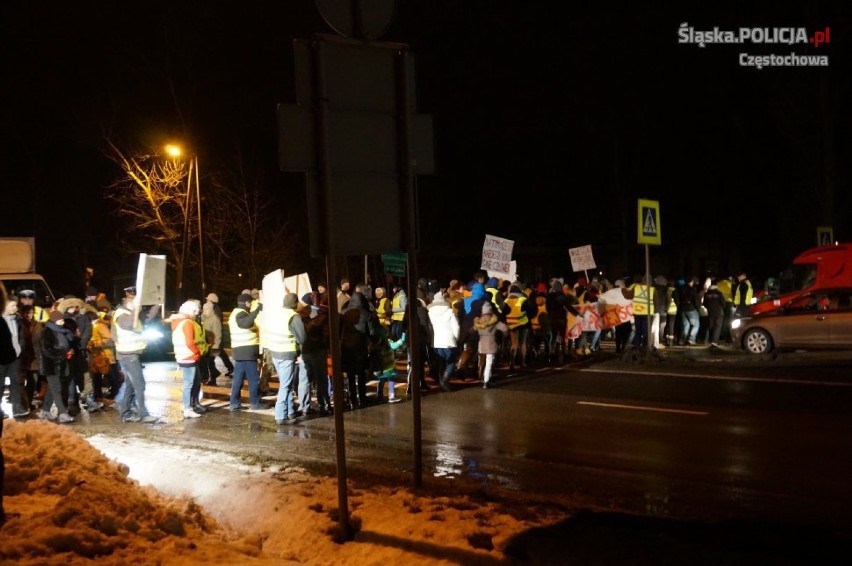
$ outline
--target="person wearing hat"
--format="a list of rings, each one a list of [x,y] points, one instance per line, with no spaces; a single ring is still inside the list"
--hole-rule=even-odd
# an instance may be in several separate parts
[[[90,285],[86,288],[85,295],[85,302],[91,305],[97,309],[97,302],[100,295],[96,287]]]
[[[396,403],[403,400],[396,393],[395,383],[398,375],[396,367],[397,359],[396,353],[406,342],[406,333],[399,340],[395,341],[390,340],[387,329],[383,326],[377,324],[376,350],[375,354],[378,364],[372,368],[373,376],[378,380],[376,398],[378,403],[383,402],[385,384],[388,383],[388,403]]]
[[[733,306],[735,310],[734,315],[735,318],[740,318],[748,316],[753,297],[753,287],[745,272],[740,272],[737,276],[735,285],[733,291]]]
[[[205,411],[198,402],[198,394],[200,390],[200,379],[198,371],[198,363],[202,356],[208,348],[203,329],[194,319],[199,313],[200,305],[198,300],[188,300],[181,305],[178,313],[171,317],[172,342],[175,354],[175,359],[181,371],[183,384],[182,390],[183,412],[183,418],[198,418]]]
[[[531,327],[531,319],[537,315],[537,307],[529,300],[518,285],[512,284],[509,289],[509,293],[504,302],[503,313],[510,332],[510,363],[509,368],[512,372],[517,361],[521,367],[526,367],[528,339],[528,334]],[[498,312],[500,307],[495,306]]]
[[[66,369],[67,360],[72,351],[73,334],[64,327],[66,320],[62,313],[58,309],[50,312],[48,321],[42,333],[41,354],[41,362],[48,386],[41,412],[38,417],[47,420],[57,420],[61,423],[69,423],[74,421],[74,417],[69,414],[63,399],[63,390],[67,392],[67,382],[63,384],[63,377],[68,373]],[[53,405],[57,406],[57,414],[55,418],[51,412]]]
[[[399,284],[394,284],[394,293],[391,302],[391,331],[390,335],[393,340],[399,340],[405,328],[403,323],[407,309],[408,303],[408,299],[404,288]]]
[[[366,384],[368,373],[372,379],[369,366],[369,347],[370,337],[377,335],[375,327],[378,323],[367,307],[366,300],[361,293],[355,292],[340,317],[341,349],[341,363],[343,372],[347,374],[349,398],[349,408],[353,409],[365,406],[367,402]]]
[[[19,291],[18,296],[19,307],[30,306],[33,310],[33,320],[43,324],[47,322],[49,316],[49,312],[41,306],[34,304],[36,296],[35,291],[28,289]]]
[[[72,343],[74,354],[68,363],[71,380],[68,390],[68,412],[75,417],[81,410],[80,402],[84,401],[87,412],[96,412],[102,408],[103,404],[95,400],[93,382],[90,370],[88,346],[92,335],[92,319],[98,317],[95,307],[76,297],[70,296],[59,302],[58,310],[64,314],[66,319],[65,327],[74,333],[74,339]]]
[[[509,332],[509,328],[505,323],[500,321],[497,315],[493,312],[494,308],[490,301],[486,301],[481,304],[478,315],[473,319],[473,331],[478,334],[478,371],[479,377],[482,381],[484,389],[488,389],[491,383],[494,361],[499,348],[500,340],[496,334]]]
[[[435,355],[433,359],[437,366],[433,376],[439,380],[439,386],[447,392],[449,389],[449,381],[452,377],[455,370],[455,365],[458,358],[458,341],[460,333],[459,321],[452,308],[444,296],[443,290],[439,289],[434,295],[431,303],[426,307],[433,331],[433,346]]]
[[[332,414],[330,398],[330,381],[327,361],[328,359],[330,333],[329,320],[328,295],[324,291],[322,294],[312,293],[305,297],[317,302],[311,303],[303,299],[303,303],[310,305],[310,309],[303,309],[299,311],[305,329],[306,341],[300,344],[302,364],[308,378],[315,390],[318,414],[323,415]]]
[[[116,397],[121,417],[123,422],[135,422],[152,423],[159,419],[150,414],[145,403],[145,394],[146,384],[141,361],[141,355],[146,346],[143,336],[143,326],[140,319],[141,305],[137,304],[135,285],[124,289],[125,297],[115,311],[114,322],[116,358],[125,377],[125,381]]]
[[[336,296],[338,312],[342,312],[345,307],[350,299],[351,294],[349,288],[350,290],[350,281],[346,278],[342,278]]]
[[[705,344],[709,342],[712,346],[717,347],[721,336],[725,314],[726,305],[726,301],[724,296],[718,287],[716,277],[710,279],[708,287],[704,292],[703,297],[703,303],[707,310],[708,314],[708,323],[707,335],[705,339]]]
[[[230,341],[229,338],[228,326],[224,323],[223,314],[219,301],[219,296],[215,293],[209,293],[206,298],[207,302],[211,303],[213,311],[218,319],[221,327],[220,338],[216,347],[211,349],[208,362],[210,367],[208,383],[212,385],[216,383],[216,380],[221,374],[216,367],[215,361],[217,356],[221,361],[225,369],[225,375],[229,377],[233,376],[234,370],[234,366],[226,350],[229,346]],[[250,293],[250,289],[243,292]]]
[[[220,355],[222,338],[222,324],[220,319],[216,314],[214,304],[208,299],[202,306],[200,318],[200,322],[209,347],[207,353],[202,355],[198,363],[200,380],[201,384],[206,385],[215,385],[217,379],[221,374],[215,363],[216,358]]]
[[[92,338],[89,343],[89,347],[91,358],[91,368],[96,400],[104,396],[112,400],[118,393],[120,382],[117,371],[117,363],[115,355],[114,342],[112,332],[112,314],[108,308],[100,307],[98,314],[98,319],[93,322]],[[109,390],[104,395],[104,386]]]
[[[250,403],[253,409],[260,408],[260,376],[258,370],[259,346],[259,333],[256,320],[263,307],[262,303],[257,303],[257,307],[252,311],[253,298],[250,293],[241,293],[237,298],[236,306],[231,312],[228,323],[230,333],[232,352],[235,363],[234,375],[231,387],[229,409],[233,411],[242,411],[241,398],[242,383],[247,379],[249,388]]]
[[[283,308],[277,312],[275,318],[265,322],[261,336],[263,348],[269,352],[279,378],[279,384],[274,411],[276,423],[280,425],[294,422],[297,417],[294,401],[294,381],[298,373],[299,377],[298,388],[299,405],[303,416],[310,414],[311,392],[309,376],[307,371],[297,372],[297,360],[301,351],[301,345],[307,341],[307,336],[302,318],[297,312],[298,300],[294,293],[285,293],[282,303]]]
[[[386,289],[383,287],[377,287],[374,292],[375,296],[375,300],[374,305],[376,314],[382,327],[387,331],[388,336],[390,336],[392,305],[390,300],[387,296]]]

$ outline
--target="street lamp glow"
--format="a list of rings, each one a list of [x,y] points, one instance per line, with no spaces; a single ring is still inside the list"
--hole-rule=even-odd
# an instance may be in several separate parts
[[[175,145],[168,145],[164,147],[167,154],[175,158],[180,156],[182,152],[180,147]]]

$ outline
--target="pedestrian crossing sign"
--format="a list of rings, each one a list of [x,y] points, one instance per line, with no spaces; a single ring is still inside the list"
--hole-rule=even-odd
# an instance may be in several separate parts
[[[659,201],[643,199],[638,199],[638,244],[644,244],[661,245],[661,236],[659,206]]]
[[[817,228],[818,244],[816,245],[821,246],[830,245],[834,242],[833,231],[833,227],[829,226],[821,226]]]

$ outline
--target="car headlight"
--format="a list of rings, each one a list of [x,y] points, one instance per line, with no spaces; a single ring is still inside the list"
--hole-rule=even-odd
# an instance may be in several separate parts
[[[735,330],[741,327],[744,323],[746,319],[738,318],[734,319],[731,323],[731,330]]]
[[[155,328],[146,328],[143,332],[143,337],[146,341],[150,342],[154,342],[158,341],[164,337],[164,333],[160,330]]]

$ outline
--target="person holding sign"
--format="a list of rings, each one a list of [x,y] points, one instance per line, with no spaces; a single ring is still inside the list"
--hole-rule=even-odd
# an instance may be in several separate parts
[[[145,404],[145,391],[146,385],[140,357],[146,346],[143,336],[143,326],[140,320],[141,304],[137,301],[136,286],[124,288],[125,294],[124,299],[116,310],[114,319],[116,334],[116,353],[119,365],[126,378],[124,390],[119,406],[122,422],[136,422],[151,423],[156,422],[158,418],[150,414]]]
[[[250,402],[253,409],[258,409],[260,405],[260,379],[257,362],[259,355],[259,338],[256,320],[262,309],[262,303],[258,303],[255,309],[251,310],[253,299],[249,293],[241,293],[237,299],[237,305],[231,312],[228,323],[231,338],[232,354],[235,361],[235,370],[231,389],[229,407],[231,411],[242,411],[241,400],[241,391],[244,380],[248,381]]]

